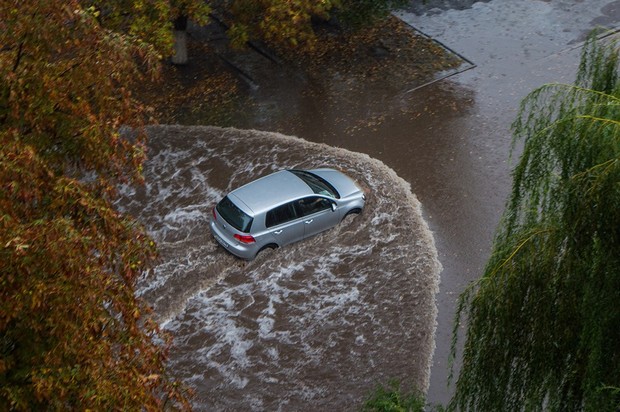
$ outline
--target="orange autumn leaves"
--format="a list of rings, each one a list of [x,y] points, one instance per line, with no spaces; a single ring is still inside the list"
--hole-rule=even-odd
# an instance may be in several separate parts
[[[43,408],[62,409],[162,409],[165,405],[188,409],[189,402],[183,388],[165,373],[166,340],[150,317],[148,308],[134,296],[135,279],[150,267],[156,255],[155,246],[138,223],[115,210],[113,203],[119,183],[138,183],[141,179],[141,166],[145,156],[144,135],[140,131],[145,118],[144,109],[130,91],[142,79],[155,74],[164,45],[171,43],[171,5],[166,1],[152,0],[140,11],[137,2],[113,1],[100,8],[77,1],[44,0],[0,1],[0,195],[0,409],[35,410]],[[120,135],[121,126],[130,126],[135,133]],[[126,21],[114,20],[121,15]]]

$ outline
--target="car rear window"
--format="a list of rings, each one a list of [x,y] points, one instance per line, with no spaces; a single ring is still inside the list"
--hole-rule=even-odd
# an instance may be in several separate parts
[[[253,219],[252,217],[248,215],[239,208],[226,196],[220,201],[216,207],[219,214],[232,226],[241,232],[248,233],[250,229]]]
[[[303,170],[290,170],[290,172],[294,174],[306,183],[316,195],[317,194],[333,197],[331,198],[340,198],[340,196],[336,189],[328,182],[319,176],[307,171]]]

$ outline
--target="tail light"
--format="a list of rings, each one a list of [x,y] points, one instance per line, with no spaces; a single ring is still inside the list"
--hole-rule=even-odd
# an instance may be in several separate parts
[[[217,220],[216,213],[216,211],[214,207],[212,210],[212,213],[214,220]]]
[[[242,243],[247,244],[254,243],[255,241],[255,240],[252,236],[248,235],[244,235],[234,234],[234,238],[241,242]]]

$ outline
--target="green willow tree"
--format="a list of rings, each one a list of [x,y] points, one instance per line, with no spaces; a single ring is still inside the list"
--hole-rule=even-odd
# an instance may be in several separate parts
[[[144,107],[132,97],[131,89],[147,76],[155,75],[161,54],[171,51],[173,7],[167,0],[111,1],[102,9],[78,0],[0,0],[0,410],[155,410],[190,407],[185,390],[165,373],[167,341],[149,315],[149,308],[134,296],[135,279],[148,269],[156,255],[155,246],[135,220],[116,212],[113,206],[118,183],[140,183],[145,136],[140,130],[146,118]],[[126,138],[118,133],[123,124],[138,130],[136,137]]]
[[[620,407],[620,180],[620,83],[618,79],[618,49],[615,41],[607,44],[591,39],[584,46],[580,68],[574,85],[547,85],[535,91],[523,101],[519,117],[514,125],[515,142],[524,139],[524,149],[513,175],[513,189],[495,241],[493,253],[480,280],[471,285],[460,297],[453,341],[453,357],[455,351],[459,320],[466,317],[468,325],[461,370],[456,383],[456,391],[450,405],[451,409],[485,411],[545,410],[556,411],[617,411]]]

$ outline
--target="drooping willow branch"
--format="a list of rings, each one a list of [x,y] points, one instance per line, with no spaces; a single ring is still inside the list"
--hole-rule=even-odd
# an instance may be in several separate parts
[[[535,90],[522,102],[519,115],[513,126],[514,134],[513,149],[522,142],[523,149],[513,175],[513,189],[494,242],[493,252],[481,279],[469,285],[459,298],[453,334],[451,359],[455,359],[459,336],[459,321],[467,319],[467,331],[463,351],[463,364],[456,382],[456,391],[448,409],[485,411],[489,410],[614,411],[620,407],[620,342],[620,228],[620,84],[618,73],[618,49],[614,42],[603,44],[591,38],[584,47],[580,68],[574,85],[550,84]]]

